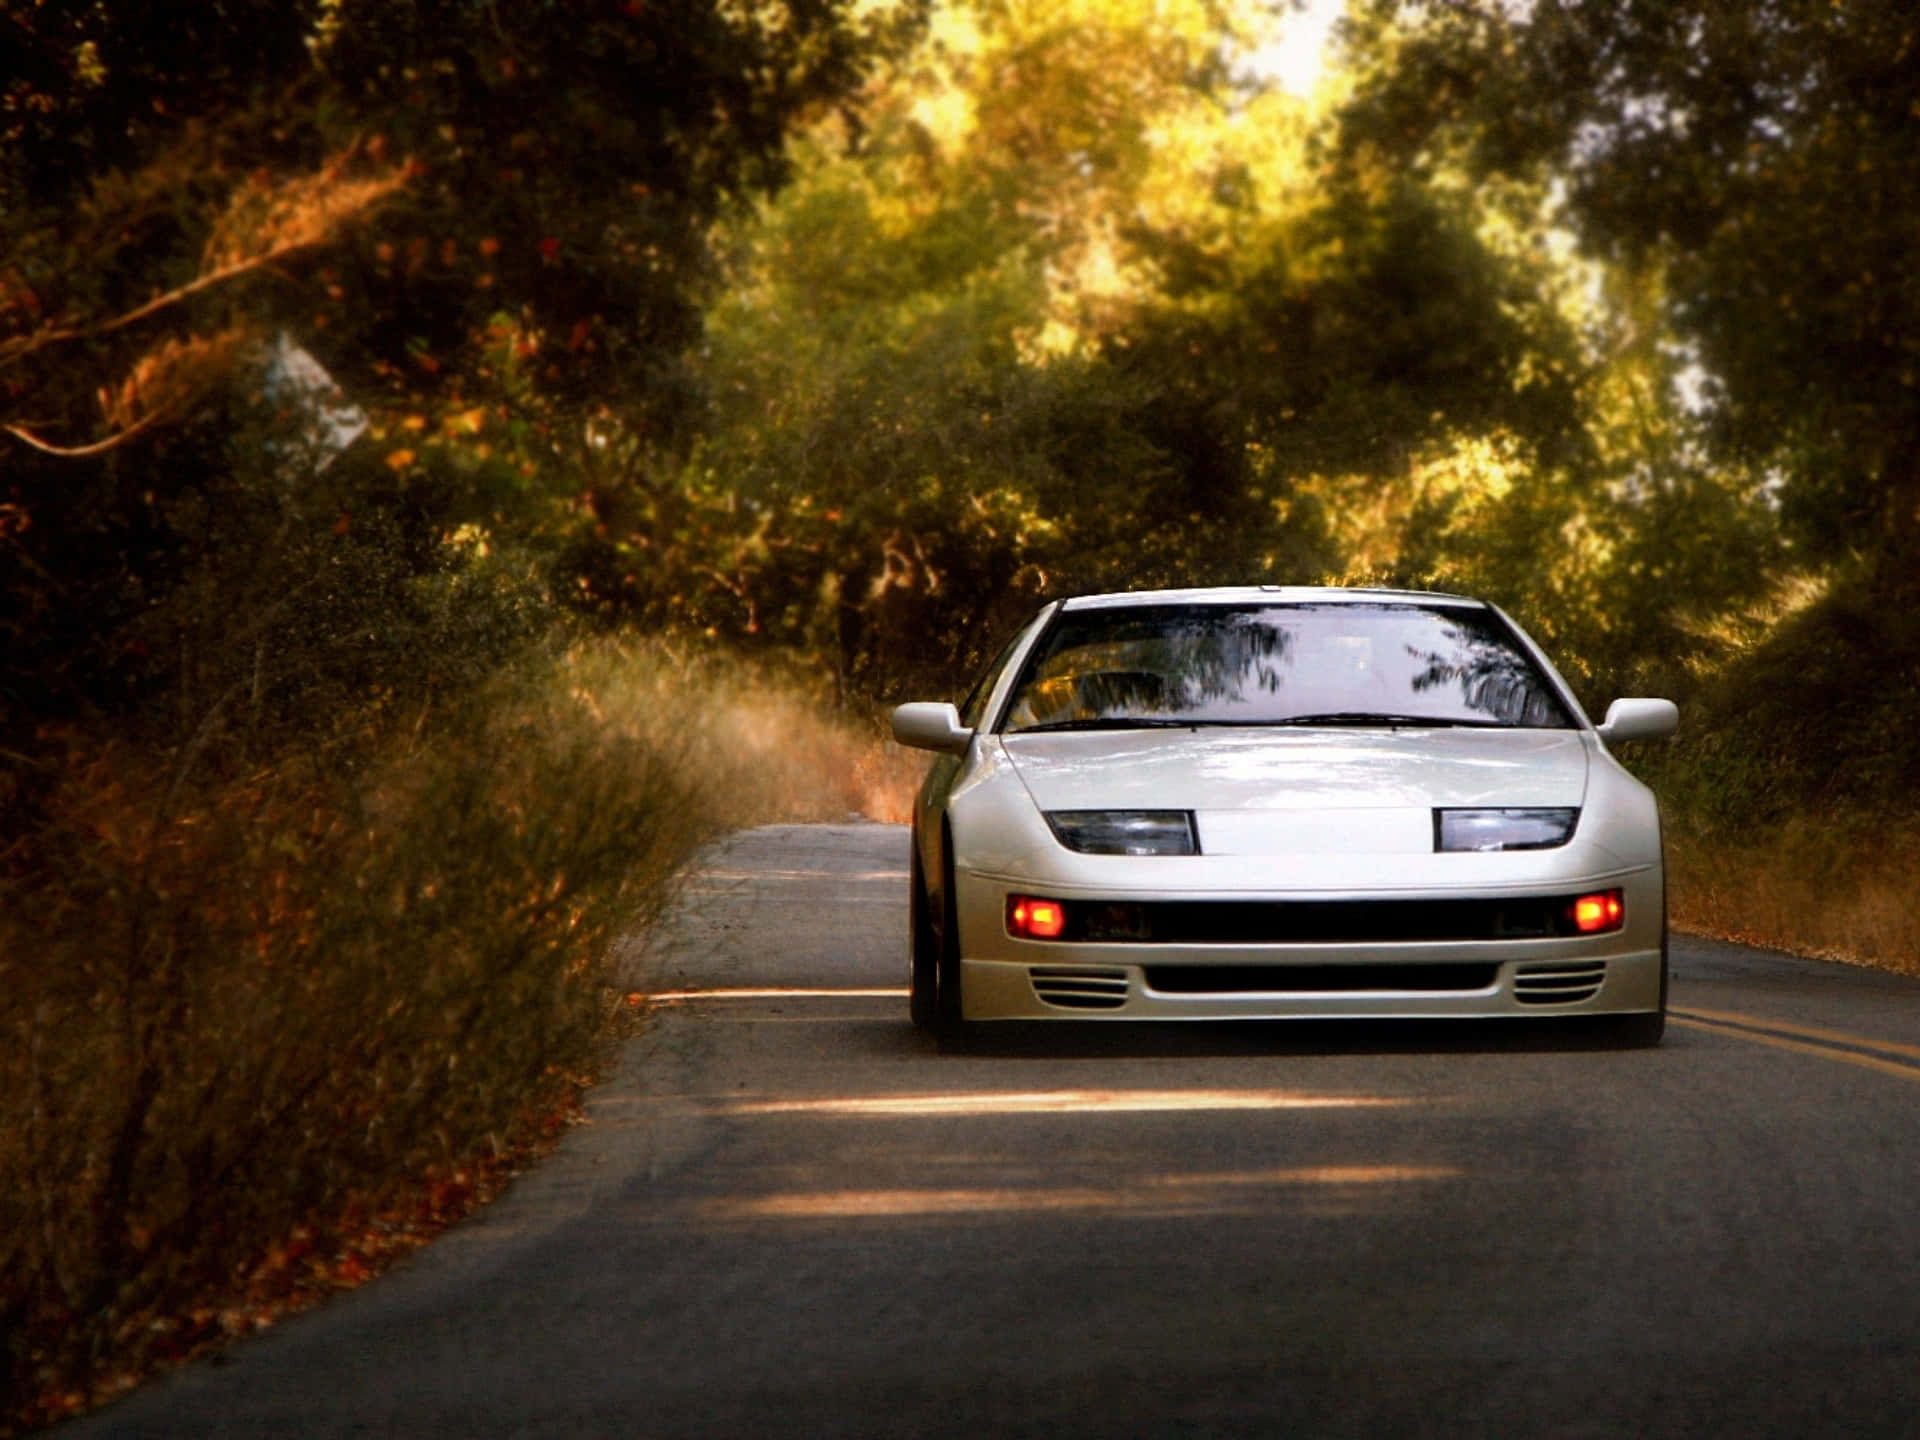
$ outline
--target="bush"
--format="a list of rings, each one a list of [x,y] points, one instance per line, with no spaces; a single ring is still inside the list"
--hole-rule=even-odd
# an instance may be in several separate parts
[[[1920,973],[1920,928],[1906,899],[1920,851],[1920,741],[1910,720],[1920,701],[1920,637],[1909,608],[1837,579],[1825,588],[1802,589],[1799,607],[1765,625],[1756,639],[1705,680],[1697,697],[1683,709],[1682,733],[1671,746],[1636,748],[1627,758],[1661,795],[1672,867],[1671,894],[1675,923],[1743,940]]]
[[[443,709],[420,733],[397,727],[344,768],[320,746],[239,777],[195,780],[127,744],[70,735],[29,861],[17,848],[0,886],[0,979],[11,999],[0,1053],[0,1324],[8,1393],[23,1397],[20,1418],[47,1417],[153,1349],[181,1349],[176,1318],[238,1289],[293,1230],[411,1175],[453,1173],[465,1156],[501,1143],[530,1105],[591,1069],[616,1002],[610,942],[656,918],[685,862],[724,826],[764,819],[834,818],[864,807],[902,809],[911,766],[789,685],[716,673],[713,659],[604,645],[533,663]]]

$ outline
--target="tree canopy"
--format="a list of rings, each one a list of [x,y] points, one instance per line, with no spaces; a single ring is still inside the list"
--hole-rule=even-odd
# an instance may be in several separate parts
[[[1348,148],[1390,156],[1420,174],[1457,163],[1478,179],[1534,176],[1555,186],[1557,220],[1575,231],[1593,262],[1630,276],[1658,301],[1639,317],[1695,365],[1703,440],[1720,461],[1769,469],[1795,539],[1818,561],[1869,551],[1880,581],[1906,583],[1920,569],[1920,290],[1912,280],[1913,216],[1920,207],[1920,16],[1899,0],[1626,1],[1603,5],[1544,0],[1535,5],[1441,4],[1361,6],[1349,42],[1371,67],[1345,119]]]
[[[227,619],[343,565],[388,598],[435,593],[434,614],[472,617],[480,595],[518,596],[473,633],[515,633],[543,608],[824,656],[853,691],[952,681],[1044,594],[1152,584],[1360,577],[1480,590],[1518,605],[1593,683],[1673,671],[1712,649],[1720,619],[1761,598],[1777,572],[1868,556],[1879,575],[1903,574],[1914,423],[1900,252],[1912,163],[1902,143],[1907,31],[1893,5],[1353,6],[1340,65],[1308,96],[1263,83],[1252,61],[1288,12],[1258,0],[962,0],[896,6],[585,1],[519,8],[319,0],[286,8],[41,6],[7,13],[23,63],[7,83],[0,417],[6,448],[7,625],[37,686],[84,708],[180,687],[182,656],[205,655],[202,700],[240,682]],[[298,407],[264,396],[258,357],[291,344],[323,366],[365,423],[346,453],[291,465]],[[435,639],[416,657],[369,673],[428,671],[461,648]],[[161,600],[223,595],[189,626]],[[488,574],[458,606],[444,588]]]
[[[518,7],[315,0],[286,6],[45,4],[0,11],[0,44],[18,58],[0,103],[0,444],[4,448],[0,622],[11,652],[3,725],[17,742],[51,717],[118,712],[156,687],[199,696],[173,713],[198,714],[248,667],[231,643],[236,613],[264,624],[281,597],[374,567],[402,586],[486,554],[488,526],[537,535],[570,506],[593,419],[613,406],[650,434],[669,433],[689,412],[683,365],[711,271],[709,228],[728,203],[784,178],[786,131],[801,118],[851,102],[867,69],[918,23],[914,6],[586,0]],[[262,368],[289,343],[315,360],[372,419],[366,438],[336,465],[323,453],[294,464],[305,406],[272,397]],[[448,647],[434,644],[399,668],[430,672]]]
[[[1525,522],[1538,541],[1606,498],[1599,409],[1603,385],[1577,266],[1543,246],[1544,186],[1507,185],[1498,205],[1472,189],[1328,146],[1324,103],[1265,87],[1235,65],[1273,19],[1265,8],[1089,0],[1079,5],[957,4],[941,8],[922,43],[871,80],[857,129],[830,117],[795,138],[792,185],[726,226],[727,283],[711,310],[698,373],[710,406],[689,451],[666,456],[638,445],[603,501],[591,584],[653,618],[828,649],[852,679],[962,668],[1043,593],[1151,584],[1320,579],[1362,562],[1381,574],[1521,585],[1540,557],[1468,540]]]

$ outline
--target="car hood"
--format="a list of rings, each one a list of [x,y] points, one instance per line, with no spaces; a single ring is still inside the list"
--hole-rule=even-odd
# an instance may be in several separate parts
[[[1384,730],[1279,728],[1075,732],[1001,736],[1006,753],[1040,809],[1177,809],[1194,811],[1208,853],[1265,853],[1321,847],[1383,852],[1431,850],[1435,807],[1581,806],[1587,786],[1588,756],[1581,732],[1463,728]]]

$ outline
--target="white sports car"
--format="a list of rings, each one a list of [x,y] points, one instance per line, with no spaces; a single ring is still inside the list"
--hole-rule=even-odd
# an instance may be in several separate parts
[[[1657,1044],[1664,1025],[1667,981],[1665,896],[1659,812],[1653,794],[1611,758],[1609,744],[1673,734],[1678,712],[1669,700],[1618,699],[1596,729],[1540,649],[1496,606],[1458,596],[1383,590],[1258,587],[1095,595],[1050,603],[1004,650],[961,705],[916,702],[893,711],[895,738],[939,753],[915,803],[911,871],[911,1014],[918,1025],[948,1033],[977,1020],[1606,1015],[1626,1043]]]

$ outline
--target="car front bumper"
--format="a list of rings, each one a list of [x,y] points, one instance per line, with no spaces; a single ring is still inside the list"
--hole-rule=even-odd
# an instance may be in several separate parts
[[[1619,888],[1624,894],[1627,924],[1613,933],[1502,939],[1286,943],[1146,943],[1122,941],[1050,941],[1016,938],[1005,931],[1007,895],[1031,888],[1001,876],[959,874],[962,1013],[967,1020],[1122,1020],[1171,1019],[1513,1017],[1654,1012],[1663,1007],[1664,893],[1658,868],[1641,868],[1551,886],[1394,893],[1392,899],[1525,899],[1572,889]],[[1350,892],[1331,894],[1234,895],[1250,901],[1335,900],[1353,902],[1387,897]],[[1090,891],[1069,891],[1054,898],[1097,903],[1117,898]],[[1191,893],[1125,900],[1196,898]]]

